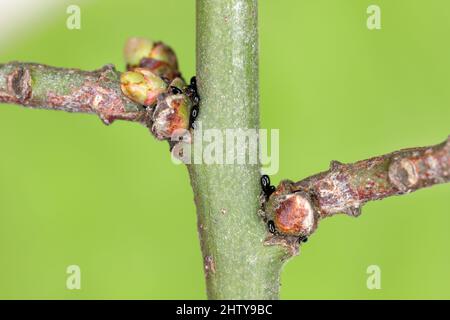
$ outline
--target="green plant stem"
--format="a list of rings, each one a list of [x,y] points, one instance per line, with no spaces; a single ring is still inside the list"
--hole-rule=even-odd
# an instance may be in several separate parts
[[[204,262],[207,292],[209,299],[277,299],[279,291],[279,274],[287,253],[281,246],[264,246],[264,241],[267,235],[266,227],[258,216],[260,188],[260,166],[248,164],[243,165],[217,164],[193,164],[188,167],[194,192],[198,216],[198,228]],[[257,0],[197,0],[197,77],[201,102],[198,122],[204,130],[213,128],[223,131],[228,128],[259,128]],[[236,152],[246,152],[249,146],[242,146],[246,149]]]

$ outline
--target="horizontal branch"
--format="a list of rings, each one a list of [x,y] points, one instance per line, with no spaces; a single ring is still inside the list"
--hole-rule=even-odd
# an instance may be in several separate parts
[[[345,213],[352,216],[357,216],[361,214],[361,207],[369,201],[380,200],[390,196],[406,194],[426,187],[450,181],[450,137],[444,142],[434,146],[406,149],[350,164],[345,164],[332,160],[329,170],[312,176],[298,182],[293,182],[288,180],[282,181],[264,205],[266,219],[272,224],[275,235],[299,237],[307,237],[315,231],[320,220],[338,213]]]
[[[0,64],[0,103],[8,103],[21,105],[27,107],[60,110],[71,112],[90,113],[97,114],[105,124],[109,124],[118,119],[132,121],[145,122],[147,115],[146,108],[128,99],[122,92],[120,86],[120,73],[111,65],[107,65],[98,70],[90,71],[85,71],[74,69],[58,68],[39,64],[12,62],[5,64]]]
[[[331,161],[330,170],[295,183],[293,187],[296,190],[305,190],[314,195],[315,201],[321,217],[329,216],[341,212],[354,216],[358,216],[362,205],[368,201],[379,200],[391,196],[409,193],[425,187],[450,181],[450,136],[446,141],[435,146],[405,149],[388,154],[364,160],[351,164],[343,164],[336,161]]]

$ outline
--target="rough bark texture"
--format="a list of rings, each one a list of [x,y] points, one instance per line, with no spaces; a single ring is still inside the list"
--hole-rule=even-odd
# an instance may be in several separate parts
[[[0,64],[0,103],[7,103],[18,104],[28,107],[61,110],[71,112],[92,113],[97,114],[105,124],[110,124],[116,119],[145,122],[146,110],[141,106],[133,102],[123,95],[120,88],[120,75],[112,65],[107,65],[98,70],[88,72],[76,69],[58,68],[39,64],[12,62],[7,64]]]
[[[266,227],[258,216],[260,188],[260,165],[216,165],[199,164],[188,166],[194,192],[198,216],[198,228],[203,254],[208,297],[214,299],[273,299],[278,298],[280,271],[284,260],[287,256],[284,248],[277,246],[264,247],[264,241],[267,235]],[[211,128],[222,130],[229,128],[259,128],[258,93],[257,0],[197,0],[197,78],[201,100],[198,122],[203,130]],[[238,152],[246,152],[249,150],[238,150]]]
[[[391,196],[409,193],[425,187],[450,181],[450,137],[444,142],[435,146],[406,149],[350,164],[343,164],[332,160],[330,170],[313,176],[293,184],[293,189],[310,193],[315,201],[318,212],[322,218],[341,212],[357,217],[361,212],[362,205],[368,201],[379,200]]]

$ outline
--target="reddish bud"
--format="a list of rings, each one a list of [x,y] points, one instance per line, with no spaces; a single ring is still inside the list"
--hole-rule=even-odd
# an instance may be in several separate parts
[[[313,207],[309,198],[306,194],[298,192],[283,196],[278,201],[278,205],[275,209],[274,216],[274,221],[277,231],[285,235],[300,236],[308,236],[316,229],[316,221]]]
[[[154,42],[144,38],[134,37],[128,39],[124,47],[124,56],[126,64],[132,66],[137,66],[142,58],[149,56],[154,46]]]
[[[181,93],[172,94],[169,89],[168,93],[161,94],[158,98],[158,102],[153,114],[153,124],[151,130],[157,139],[163,140],[164,139],[171,139],[172,135],[175,134],[181,130],[187,130],[189,127],[189,121],[192,104],[189,98],[185,94]],[[171,87],[177,85],[178,90],[184,83],[181,79],[172,81]]]
[[[281,182],[274,192],[270,196],[265,206],[266,217],[268,221],[274,221],[275,231],[282,235],[302,237],[311,235],[317,227],[318,217],[316,213],[312,202],[308,194],[304,192],[293,190],[293,185],[292,181],[286,180]]]
[[[161,42],[158,42],[157,44],[156,42],[150,54],[148,57],[157,60],[162,61],[168,64],[172,69],[177,70],[178,70],[178,64],[176,56],[173,50],[168,46]]]

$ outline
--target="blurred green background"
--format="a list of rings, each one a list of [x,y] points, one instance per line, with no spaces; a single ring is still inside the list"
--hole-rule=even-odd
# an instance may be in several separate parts
[[[154,140],[145,128],[121,121],[106,128],[97,117],[0,105],[0,298],[69,298],[202,299],[206,298],[193,197],[185,168],[171,163],[167,145]],[[280,171],[273,179],[275,183],[284,178],[298,179],[326,169],[331,159],[350,162],[402,148],[442,142],[450,132],[450,2],[442,0],[380,0],[374,1],[260,0],[260,27],[261,127],[280,129]],[[286,265],[282,274],[281,299],[334,298],[450,298],[450,228],[449,185],[441,185],[405,196],[368,204],[358,219],[340,216],[322,222],[317,232],[302,249],[302,253]],[[122,45],[127,37],[139,35],[165,41],[177,51],[183,73],[188,77],[195,71],[195,2],[183,0],[132,0],[70,2],[81,6],[81,30],[67,30],[66,4],[61,3],[45,17],[26,27],[26,32],[0,45],[0,61],[19,60],[90,69],[112,62],[122,69]],[[81,267],[82,290],[66,290],[66,267],[72,263]],[[371,4],[380,5],[382,12],[382,30],[368,31],[366,8]],[[381,290],[368,290],[366,268],[374,264],[381,267]]]

